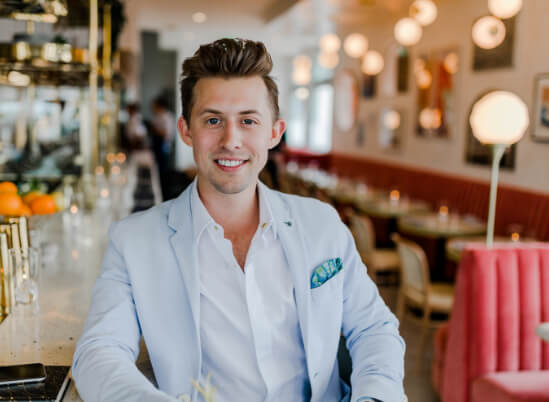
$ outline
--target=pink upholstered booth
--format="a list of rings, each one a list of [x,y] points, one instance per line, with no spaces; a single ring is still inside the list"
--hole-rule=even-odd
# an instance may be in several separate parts
[[[435,336],[435,357],[433,365],[433,381],[441,396],[442,402],[512,401],[549,402],[549,343],[542,341],[535,333],[536,326],[541,322],[549,321],[549,244],[497,245],[492,250],[481,246],[465,250],[458,272],[453,311],[448,325],[440,329]]]

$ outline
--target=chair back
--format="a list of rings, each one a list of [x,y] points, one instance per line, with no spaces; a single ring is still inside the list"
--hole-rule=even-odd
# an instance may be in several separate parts
[[[549,344],[537,336],[535,330],[540,323],[549,321],[549,245],[540,243],[499,245],[490,249],[483,246],[471,246],[464,251],[458,271],[454,305],[449,324],[441,394],[443,402],[466,402],[470,400],[471,383],[478,378],[493,372],[508,372],[528,370],[549,370]]]
[[[368,256],[375,250],[375,234],[372,222],[367,216],[359,214],[352,214],[349,219],[349,226],[352,234],[355,240],[356,246],[359,253],[363,259],[368,259]],[[367,264],[367,261],[363,262]]]
[[[428,291],[430,281],[429,278],[429,269],[427,260],[423,249],[417,244],[409,240],[402,238],[395,234],[392,238],[396,243],[401,262],[401,285],[405,290],[411,290],[421,293],[425,297]]]

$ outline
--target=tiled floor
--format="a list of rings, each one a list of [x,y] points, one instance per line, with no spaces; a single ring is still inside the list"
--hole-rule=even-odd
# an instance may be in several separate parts
[[[410,402],[433,402],[440,401],[433,388],[431,380],[431,364],[433,352],[433,335],[435,330],[430,330],[426,345],[422,363],[420,368],[418,368],[418,361],[421,357],[418,351],[420,335],[420,326],[416,321],[405,319],[400,324],[401,335],[404,339],[406,343],[405,368],[405,376],[404,385],[406,393]],[[397,288],[393,286],[391,287],[380,287],[379,290],[381,295],[393,312],[395,310],[397,295]]]

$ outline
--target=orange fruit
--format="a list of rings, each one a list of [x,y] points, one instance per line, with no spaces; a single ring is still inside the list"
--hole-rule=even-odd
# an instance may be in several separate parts
[[[29,207],[33,200],[42,195],[43,195],[41,192],[37,191],[33,191],[26,193],[22,198],[23,202],[27,205],[28,205]]]
[[[24,205],[21,199],[17,194],[8,192],[4,193],[0,193],[0,214],[8,216],[15,216],[19,215],[22,206]]]
[[[31,216],[32,214],[32,212],[29,206],[25,204],[23,204],[20,211],[19,215],[24,216]]]
[[[18,189],[16,185],[12,182],[6,181],[2,182],[0,182],[0,193],[12,193],[16,194],[18,193]]]
[[[50,195],[41,195],[35,198],[32,202],[30,206],[32,213],[41,215],[48,214],[52,214],[56,212],[56,206],[54,198]]]

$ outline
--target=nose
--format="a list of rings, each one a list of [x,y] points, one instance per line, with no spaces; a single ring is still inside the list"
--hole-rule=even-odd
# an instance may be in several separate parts
[[[238,126],[233,119],[229,119],[226,123],[223,131],[222,144],[224,148],[229,149],[240,149],[242,144],[242,134]]]

